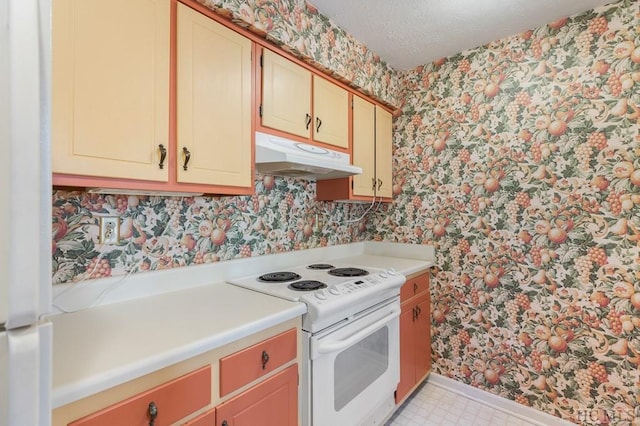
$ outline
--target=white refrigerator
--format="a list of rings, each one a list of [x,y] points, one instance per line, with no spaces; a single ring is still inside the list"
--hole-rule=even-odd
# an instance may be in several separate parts
[[[49,141],[50,89],[50,0],[0,0],[0,426],[47,425],[51,424],[51,357],[52,325],[43,318],[51,307],[51,181]]]

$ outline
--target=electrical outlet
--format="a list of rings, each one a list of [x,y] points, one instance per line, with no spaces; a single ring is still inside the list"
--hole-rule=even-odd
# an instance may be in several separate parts
[[[117,244],[119,241],[119,231],[120,221],[119,217],[115,216],[102,216],[100,219],[100,244]]]

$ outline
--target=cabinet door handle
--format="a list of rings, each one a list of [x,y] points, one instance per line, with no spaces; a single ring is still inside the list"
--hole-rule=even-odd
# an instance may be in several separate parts
[[[415,306],[412,310],[412,322],[416,322],[415,321],[417,317],[417,311]]]
[[[381,179],[378,179],[378,188],[376,189],[380,190],[382,186],[383,182]]]
[[[163,144],[159,144],[160,156],[159,167],[160,169],[164,169],[164,162],[166,159],[167,154],[167,150],[165,146]]]
[[[319,130],[322,124],[322,120],[317,117],[316,118],[316,133],[320,131]]]
[[[312,118],[310,114],[307,113],[306,116],[306,130],[309,130],[309,127],[311,123]]]
[[[149,421],[149,426],[154,426],[156,418],[158,414],[158,409],[154,402],[150,402],[148,406],[148,412],[150,420]]]
[[[222,420],[221,426],[228,426],[228,423],[225,419],[223,422]]]
[[[268,364],[269,359],[269,355],[266,350],[263,350],[262,355],[262,367],[263,371],[266,367],[267,362]]]
[[[188,164],[190,160],[191,156],[191,154],[187,147],[183,147],[184,160],[183,167],[184,171],[187,171],[188,169]]]
[[[375,191],[376,189],[376,183],[375,178],[372,177],[372,190]]]
[[[414,294],[417,292],[418,288],[418,284],[414,282],[413,286]]]
[[[418,305],[416,308],[417,313],[416,318],[418,318],[421,314],[421,309]]]

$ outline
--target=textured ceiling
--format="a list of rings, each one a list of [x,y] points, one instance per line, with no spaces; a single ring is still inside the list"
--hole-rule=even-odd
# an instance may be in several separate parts
[[[558,19],[586,11],[600,5],[617,2],[610,0],[397,0],[309,0],[318,10],[365,45],[396,70],[407,70],[472,48],[552,22]]]

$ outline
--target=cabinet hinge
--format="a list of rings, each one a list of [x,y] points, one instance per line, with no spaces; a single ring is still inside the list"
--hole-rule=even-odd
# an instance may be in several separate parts
[[[261,54],[260,59],[260,66],[263,67],[263,62],[264,62],[263,58],[264,58],[263,54]]]
[[[263,116],[263,112],[262,103],[259,107],[259,116],[261,117]]]

